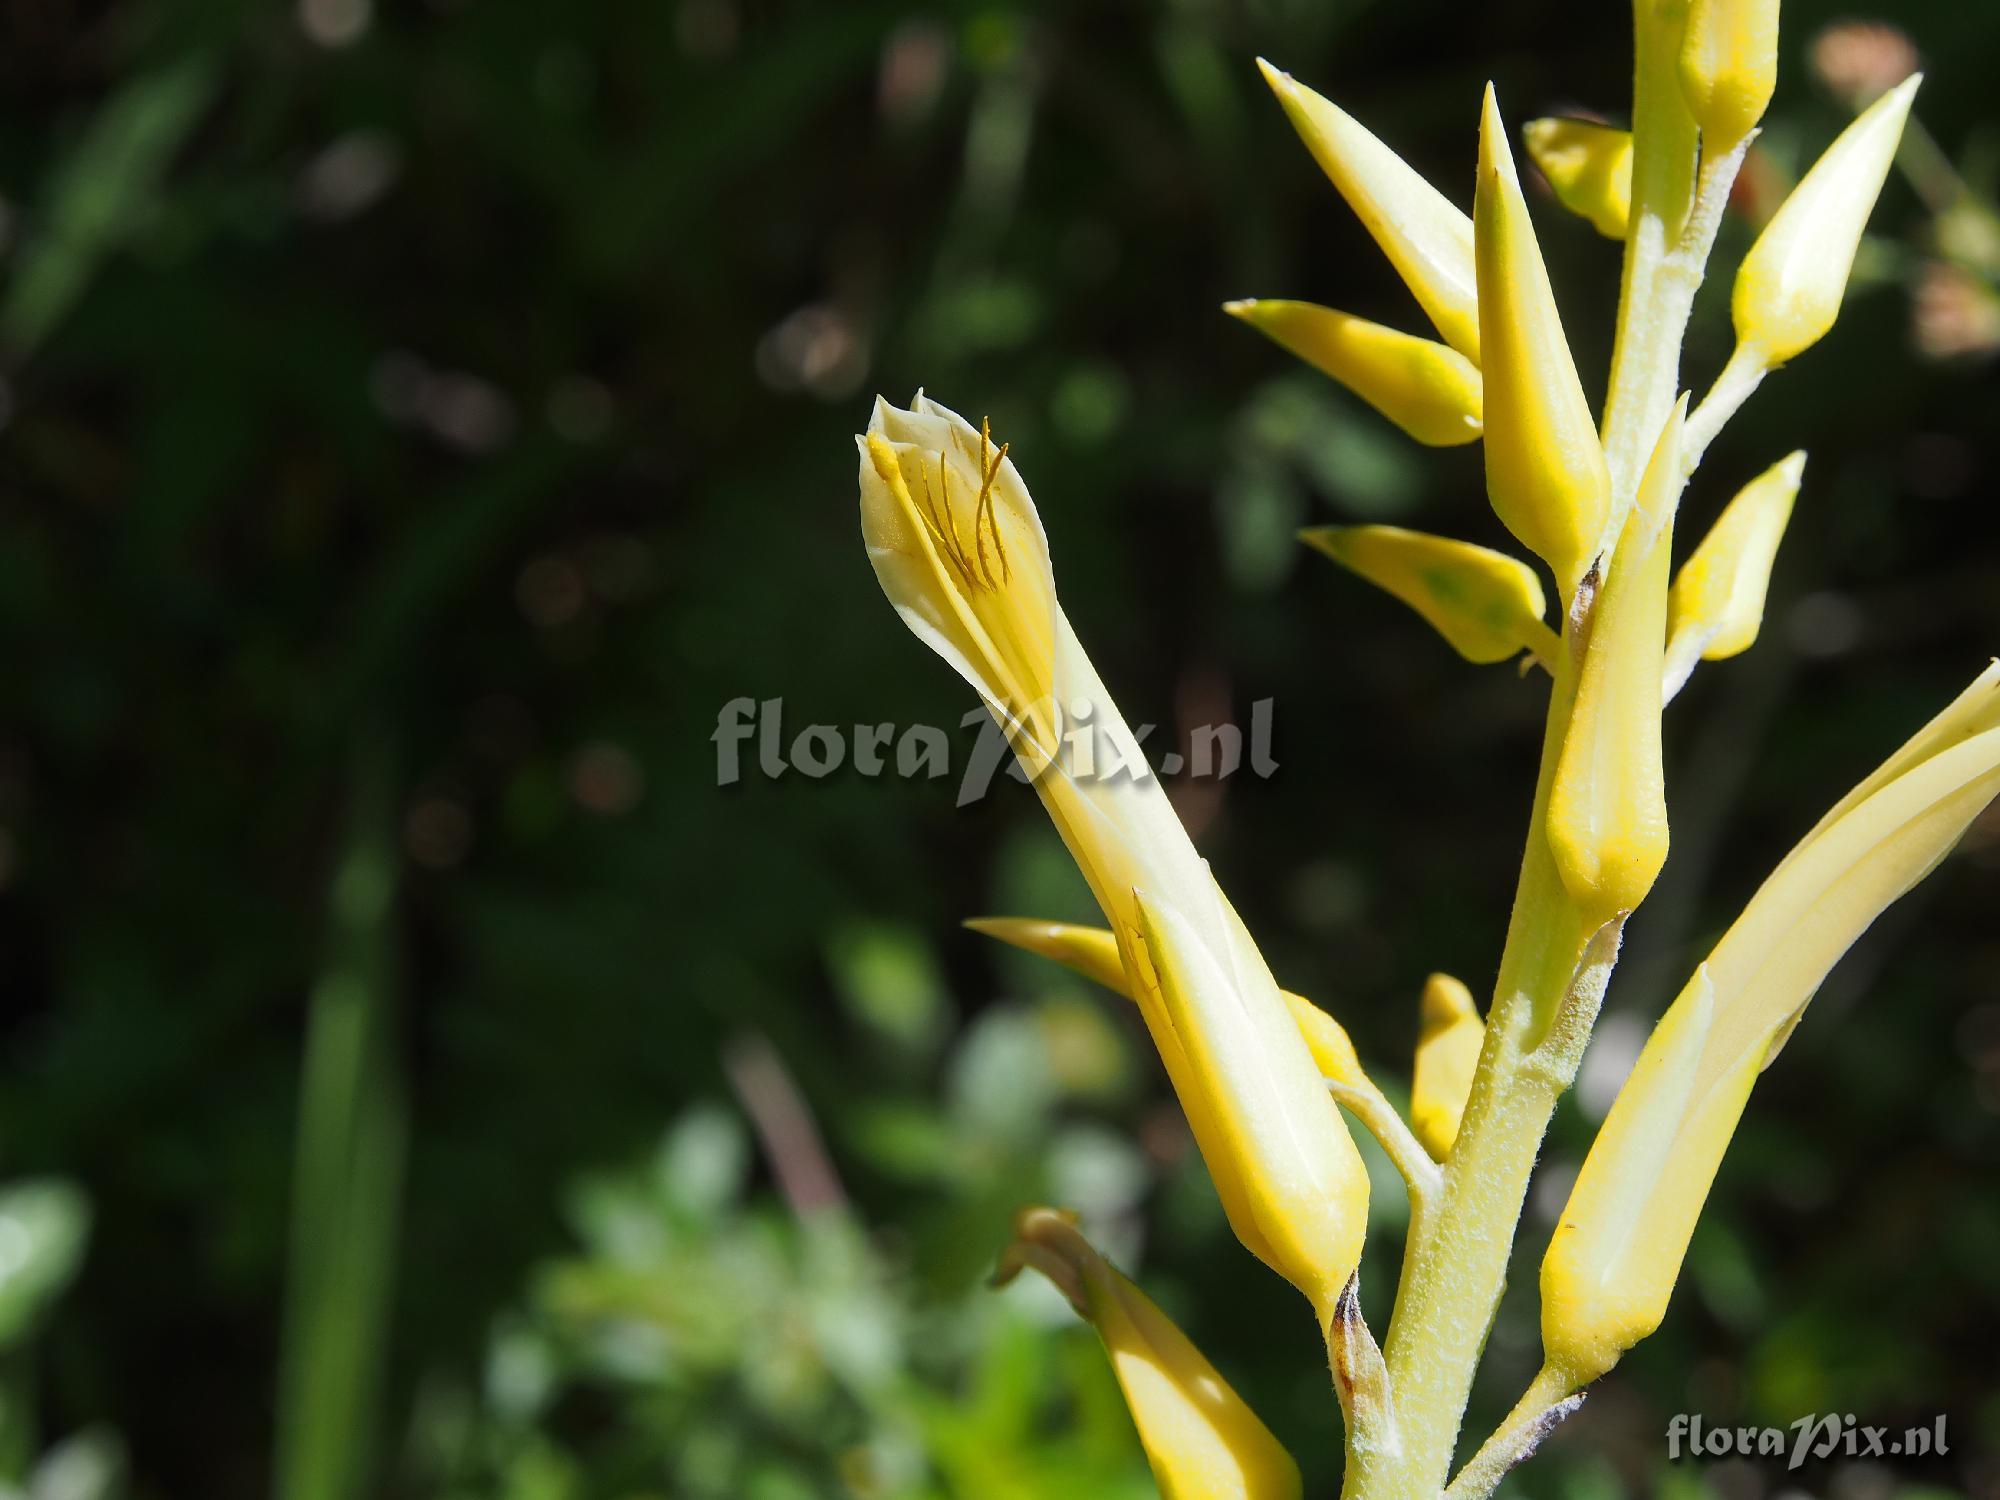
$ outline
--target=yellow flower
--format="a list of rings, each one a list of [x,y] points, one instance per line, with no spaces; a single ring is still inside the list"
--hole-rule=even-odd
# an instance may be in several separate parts
[[[1419,1139],[1436,1159],[1445,1160],[1454,1145],[1484,1042],[1485,1029],[1468,988],[1448,974],[1434,973],[1428,978],[1422,995],[1421,1023],[1412,1084],[1411,1123]]]
[[[921,397],[909,412],[878,401],[869,432],[860,439],[861,528],[880,583],[908,625],[968,680],[1012,733],[1017,753],[1121,944],[1137,1002],[1236,1232],[1248,1248],[1319,1303],[1329,1307],[1358,1260],[1367,1199],[1366,1170],[1258,948],[1218,888],[1058,606],[1040,517],[1004,450],[949,410]]]
[[[2000,790],[2000,664],[1993,666],[1825,817],[1768,878],[1663,1018],[1614,1104],[1584,1164],[1542,1266],[1544,1352],[1578,1384],[1594,1377],[1660,1324],[1703,1201],[1758,1073],[1775,1057],[1834,962],[1888,905],[1935,867]]]
[[[1478,368],[1451,347],[1311,303],[1252,298],[1223,304],[1225,311],[1259,329],[1289,351],[1344,385],[1419,442],[1433,446],[1455,446],[1478,440],[1481,429],[1481,382]]]
[[[1446,342],[1475,364],[1480,362],[1481,336],[1473,258],[1472,222],[1387,146],[1331,102],[1259,58],[1258,66],[1299,134],[1331,181],[1383,250]]]
[[[1509,530],[1554,569],[1566,603],[1595,557],[1608,516],[1611,482],[1598,434],[1572,360],[1492,91],[1489,85],[1484,101],[1474,219],[1478,296],[1483,356],[1486,477],[1491,504]]]
[[[1587,121],[1561,118],[1531,120],[1523,129],[1527,150],[1563,206],[1589,221],[1607,238],[1623,241],[1628,229],[1632,183],[1633,147],[1631,131]]]
[[[1754,479],[1733,498],[1704,539],[1682,565],[1670,592],[1665,696],[1671,698],[1692,671],[1696,660],[1722,660],[1748,649],[1759,633],[1771,571],[1802,480],[1806,455],[1797,450]]]
[[[1017,1215],[1014,1242],[1002,1256],[995,1282],[1005,1284],[1027,1266],[1046,1276],[1096,1329],[1108,1353],[1163,1500],[1298,1500],[1302,1485],[1297,1466],[1285,1449],[1179,1328],[1087,1242],[1068,1215],[1046,1208],[1030,1208]]]
[[[1476,663],[1493,663],[1530,651],[1546,663],[1552,660],[1558,643],[1543,618],[1546,606],[1542,588],[1532,569],[1513,557],[1469,543],[1385,525],[1315,528],[1300,533],[1300,539],[1412,607],[1465,658]]]
[[[1671,414],[1643,476],[1637,501],[1630,510],[1588,626],[1589,640],[1550,795],[1545,831],[1564,885],[1592,927],[1638,907],[1665,863],[1669,839],[1661,749],[1665,628],[1673,514],[1682,484],[1682,430],[1687,408],[1684,397]]]
[[[1783,364],[1816,343],[1835,323],[1863,231],[1894,157],[1921,75],[1914,75],[1876,101],[1841,133],[1780,207],[1739,267],[1731,300],[1737,340],[1767,367]]]
[[[1704,136],[1704,153],[1729,151],[1754,129],[1763,116],[1774,91],[1778,68],[1779,0],[1691,0],[1678,64],[1682,93]]]

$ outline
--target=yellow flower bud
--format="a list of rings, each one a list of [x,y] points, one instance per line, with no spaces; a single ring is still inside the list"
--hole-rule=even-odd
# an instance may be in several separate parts
[[[1766,226],[1738,270],[1731,306],[1738,340],[1770,366],[1783,364],[1814,344],[1830,330],[1836,320],[1862,233],[1892,163],[1921,75],[1915,75],[1881,97],[1843,131],[1805,176]]]
[[[1299,533],[1302,540],[1413,608],[1465,658],[1476,663],[1498,662],[1527,650],[1550,661],[1557,641],[1543,619],[1546,607],[1543,590],[1532,569],[1515,558],[1470,543],[1385,525],[1317,528]]]
[[[1590,221],[1603,236],[1623,241],[1628,229],[1632,185],[1633,147],[1631,131],[1587,121],[1557,118],[1531,120],[1523,129],[1527,151],[1564,207]]]
[[[1428,977],[1422,996],[1421,1026],[1415,1059],[1410,1110],[1412,1128],[1425,1147],[1440,1162],[1448,1157],[1456,1138],[1483,1045],[1485,1029],[1469,990],[1462,982],[1441,972]]]
[[[1658,1327],[1697,1218],[1757,1074],[1777,1055],[1832,965],[1885,908],[1936,866],[2000,790],[2000,664],[1995,664],[1830,812],[1767,879],[1656,1028],[1585,1161],[1542,1268],[1544,1342],[1548,1356],[1580,1384],[1609,1368],[1620,1353]]]
[[[1669,595],[1669,643],[1665,676],[1667,698],[1672,698],[1698,660],[1720,660],[1738,654],[1754,643],[1760,629],[1771,570],[1802,479],[1806,455],[1801,451],[1791,454],[1751,481],[1733,498],[1704,539],[1682,565]]]
[[[1481,430],[1481,382],[1478,367],[1448,346],[1311,303],[1252,298],[1226,303],[1223,310],[1259,329],[1296,356],[1340,382],[1419,442],[1432,446],[1456,446],[1477,440]]]
[[[1512,533],[1552,566],[1567,602],[1595,555],[1610,507],[1610,479],[1599,437],[1571,356],[1490,85],[1484,103],[1474,221],[1479,309],[1483,349],[1486,478],[1491,504]]]
[[[1713,154],[1731,149],[1754,129],[1763,116],[1775,89],[1778,62],[1779,0],[1691,0],[1678,64],[1682,93],[1704,136],[1704,151]]]
[[[1089,1245],[1069,1216],[1047,1208],[1030,1208],[1017,1215],[1014,1241],[1001,1257],[995,1284],[1004,1284],[1028,1266],[1046,1276],[1099,1332],[1163,1500],[1298,1500],[1303,1484],[1296,1464],[1277,1439],[1184,1334],[1158,1307]]]
[[[1135,996],[1114,934],[1108,929],[1026,918],[979,918],[966,920],[965,927],[1051,960],[1131,1001]],[[1321,1075],[1350,1088],[1373,1089],[1347,1032],[1334,1018],[1309,999],[1293,992],[1280,992]]]
[[[1685,397],[1675,407],[1656,446],[1595,603],[1573,707],[1551,789],[1545,830],[1562,881],[1592,926],[1637,908],[1667,859],[1668,836],[1661,749],[1662,683],[1672,517],[1682,484],[1682,432],[1686,409]]]
[[[1314,157],[1398,271],[1444,340],[1476,365],[1481,359],[1471,221],[1393,151],[1337,106],[1261,59],[1257,64]]]

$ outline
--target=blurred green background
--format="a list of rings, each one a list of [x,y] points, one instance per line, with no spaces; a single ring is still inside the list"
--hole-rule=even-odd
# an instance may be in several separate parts
[[[15,4],[0,17],[0,947],[7,973],[0,1116],[0,1483],[43,1500],[113,1497],[1145,1497],[1151,1485],[1095,1343],[1042,1288],[982,1289],[1014,1206],[1073,1205],[1293,1445],[1318,1495],[1337,1483],[1337,1416],[1311,1320],[1231,1240],[1143,1041],[1117,1004],[956,929],[973,913],[1087,916],[1088,901],[1029,793],[1012,783],[960,810],[950,781],[749,775],[719,788],[711,732],[730,699],[783,699],[784,724],[959,724],[971,698],[882,602],[857,537],[852,439],[876,390],[990,414],[1040,501],[1068,611],[1131,720],[1186,726],[1273,702],[1276,775],[1177,787],[1197,836],[1288,984],[1330,1002],[1386,1082],[1401,1087],[1428,970],[1491,984],[1526,813],[1543,692],[1505,668],[1468,668],[1413,618],[1293,543],[1301,523],[1380,518],[1500,543],[1473,449],[1426,452],[1217,310],[1229,296],[1306,296],[1416,329],[1416,309],[1289,131],[1250,63],[1263,53],[1347,106],[1465,202],[1481,84],[1493,77],[1509,116],[1624,109],[1630,83],[1625,10],[1576,0],[967,5],[700,0]],[[1522,1496],[2000,1495],[2000,821],[1994,819],[1851,955],[1758,1095],[1702,1225],[1673,1313],[1520,1477]],[[1841,326],[1724,435],[1689,498],[1690,530],[1792,446],[1813,455],[1756,651],[1701,671],[1669,724],[1676,858],[1634,930],[1598,1048],[1556,1127],[1472,1420],[1490,1426],[1533,1371],[1534,1267],[1566,1178],[1651,1018],[1789,841],[2000,648],[2000,250],[1991,231],[2000,10],[1961,0],[1886,6],[1931,71],[1918,108],[1937,150],[1889,188]],[[1845,7],[1786,0],[1785,80],[1718,264],[1848,114],[1853,72],[1896,64],[1895,37],[1822,31]],[[1925,1465],[1667,1466],[1665,1424],[1681,1410],[1729,1425],[1843,1411],[1885,1425],[1948,1417],[1951,1456]],[[1593,397],[1607,361],[1618,252],[1540,194],[1542,237]],[[1700,387],[1728,350],[1725,274],[1703,299],[1687,357]],[[1366,1300],[1385,1317],[1400,1205],[1384,1183]]]

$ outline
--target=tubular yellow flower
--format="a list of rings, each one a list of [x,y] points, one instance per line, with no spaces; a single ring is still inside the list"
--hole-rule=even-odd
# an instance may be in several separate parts
[[[1465,542],[1385,525],[1315,528],[1300,533],[1300,539],[1416,610],[1461,656],[1476,663],[1493,663],[1529,651],[1548,663],[1558,646],[1554,634],[1544,622],[1545,598],[1533,570],[1513,557]]]
[[[1995,665],[1826,816],[1768,878],[1657,1027],[1589,1153],[1545,1259],[1542,1274],[1545,1352],[1578,1382],[1593,1378],[1659,1325],[1699,1212],[1757,1074],[1777,1054],[1832,965],[1885,908],[1933,869],[2000,790],[2000,664]]]
[[[1624,240],[1628,228],[1632,183],[1633,151],[1632,132],[1593,122],[1560,118],[1531,120],[1523,129],[1528,154],[1547,179],[1558,200],[1568,209],[1591,222],[1602,235],[1615,240]]]
[[[1107,929],[1027,918],[978,918],[965,921],[965,927],[1051,960],[1129,1000],[1136,998],[1114,934]],[[1332,1016],[1305,997],[1289,991],[1280,992],[1307,1045],[1308,1051],[1323,1077],[1353,1088],[1372,1088],[1348,1034]]]
[[[1384,251],[1444,340],[1474,364],[1480,363],[1481,333],[1476,295],[1471,221],[1387,146],[1331,102],[1259,58],[1258,65],[1296,129],[1328,177]]]
[[[1047,1208],[1030,1208],[1017,1215],[1014,1241],[1002,1255],[995,1281],[1003,1285],[1027,1266],[1046,1276],[1096,1329],[1108,1353],[1163,1500],[1299,1500],[1302,1481],[1295,1462],[1266,1427],[1178,1327],[1088,1243],[1069,1216]]]
[[[1681,489],[1681,436],[1687,408],[1684,397],[1674,410],[1656,445],[1595,605],[1574,705],[1551,790],[1545,831],[1562,881],[1593,926],[1636,908],[1647,894],[1668,856],[1668,830],[1661,751],[1662,677],[1673,512]]]
[[[1433,973],[1426,982],[1421,1001],[1421,1026],[1415,1058],[1411,1102],[1411,1123],[1419,1139],[1436,1159],[1447,1159],[1457,1135],[1483,1045],[1485,1029],[1469,990],[1461,981],[1442,973]]]
[[[1300,301],[1250,299],[1224,303],[1225,311],[1265,333],[1281,346],[1344,385],[1419,442],[1432,446],[1455,446],[1478,440],[1481,430],[1481,381],[1478,368],[1453,348],[1328,308]]]
[[[1712,154],[1730,150],[1754,129],[1763,116],[1775,89],[1778,62],[1779,0],[1691,0],[1679,62],[1682,95],[1704,135],[1703,151]]]
[[[1878,197],[1895,154],[1921,75],[1914,75],[1876,101],[1843,131],[1784,202],[1740,265],[1731,305],[1737,338],[1769,367],[1783,364],[1816,343],[1835,323],[1864,227]]]
[[[1489,84],[1484,101],[1474,222],[1484,381],[1486,478],[1492,506],[1513,534],[1552,566],[1566,603],[1595,555],[1610,507],[1610,481],[1601,444],[1571,356],[1501,122],[1494,92]]]
[[[1368,1186],[1360,1157],[1257,948],[1217,887],[1058,606],[1039,515],[1001,446],[942,406],[919,397],[913,411],[878,403],[868,432],[861,440],[861,527],[880,583],[913,631],[959,671],[1009,729],[1018,755],[1128,956],[1140,950],[1173,982],[1134,984],[1135,997],[1235,1231],[1250,1250],[1328,1307],[1357,1260]],[[1134,887],[1149,891],[1158,919],[1149,927]],[[1064,733],[1061,712],[1083,727]]]
[[[1731,501],[1704,539],[1682,565],[1670,591],[1665,697],[1672,698],[1699,660],[1721,660],[1744,651],[1756,640],[1761,625],[1770,574],[1802,480],[1806,455],[1797,450],[1748,483]]]

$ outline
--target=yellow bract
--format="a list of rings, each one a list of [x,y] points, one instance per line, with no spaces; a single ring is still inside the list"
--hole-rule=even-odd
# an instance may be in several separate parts
[[[1624,239],[1628,230],[1633,168],[1633,143],[1630,131],[1588,121],[1558,118],[1533,119],[1523,128],[1527,150],[1563,206],[1591,222],[1603,236],[1616,240]]]
[[[1542,588],[1532,569],[1513,557],[1469,543],[1385,525],[1317,528],[1299,533],[1302,540],[1415,609],[1466,659],[1480,663],[1497,662],[1530,650],[1545,661],[1552,660],[1557,641],[1543,619],[1546,607]]]
[[[1610,507],[1610,480],[1596,426],[1576,372],[1506,139],[1493,90],[1488,86],[1483,113],[1474,221],[1479,308],[1483,349],[1486,477],[1490,501],[1504,525],[1554,569],[1566,604],[1595,555]]]
[[[1017,1216],[1014,1241],[1003,1254],[995,1280],[1003,1284],[1028,1266],[1046,1276],[1095,1327],[1107,1351],[1163,1500],[1299,1500],[1302,1482],[1296,1464],[1273,1435],[1184,1334],[1158,1307],[1089,1245],[1069,1216],[1047,1208],[1030,1208]]]
[[[1831,966],[1883,909],[1929,873],[2000,790],[2000,664],[1996,664],[1827,815],[1766,881],[1659,1024],[1594,1143],[1550,1247],[1542,1275],[1546,1351],[1580,1382],[1598,1374],[1660,1322],[1703,1201],[1757,1074],[1778,1053]]]
[[[1343,384],[1415,439],[1430,446],[1455,446],[1478,440],[1481,429],[1481,380],[1478,368],[1451,347],[1324,307],[1300,301],[1252,299],[1224,303],[1224,310],[1261,331],[1294,354]]]
[[[1669,597],[1669,643],[1665,673],[1666,695],[1670,699],[1692,670],[1696,659],[1721,660],[1742,652],[1755,642],[1760,628],[1771,571],[1802,480],[1806,455],[1800,450],[1781,460],[1740,490],[1678,572]]]
[[[1316,160],[1391,261],[1445,341],[1474,363],[1480,363],[1481,336],[1473,258],[1472,222],[1395,153],[1337,106],[1261,59],[1257,64]]]
[[[915,410],[900,411],[880,401],[863,444],[861,525],[881,586],[915,633],[967,677],[1012,732],[1018,755],[1126,953],[1135,997],[1231,1222],[1246,1246],[1320,1304],[1330,1305],[1357,1261],[1367,1198],[1366,1172],[1332,1098],[1255,944],[1220,891],[1057,604],[1039,516],[1003,449],[947,409],[919,397]],[[1081,727],[1065,732],[1064,712]]]
[[[1669,844],[1660,736],[1666,614],[1673,514],[1681,486],[1681,435],[1687,405],[1682,398],[1658,441],[1595,603],[1574,704],[1551,790],[1547,818],[1548,841],[1562,880],[1591,927],[1638,907],[1664,865]]]
[[[1782,364],[1816,343],[1835,323],[1863,231],[1894,157],[1921,75],[1915,75],[1881,97],[1843,131],[1780,207],[1739,267],[1731,308],[1738,340],[1770,367]]]
[[[1449,1155],[1457,1135],[1483,1045],[1485,1030],[1469,990],[1462,982],[1441,972],[1428,977],[1422,996],[1421,1026],[1415,1058],[1411,1102],[1411,1124],[1420,1141],[1440,1162]]]
[[[981,918],[966,920],[965,927],[1052,960],[1130,1000],[1135,998],[1114,934],[1107,929],[1027,918]],[[1351,1088],[1372,1088],[1347,1032],[1334,1018],[1309,999],[1286,990],[1282,995],[1321,1075]]]
[[[1761,120],[1774,92],[1778,68],[1779,0],[1691,0],[1679,62],[1682,93],[1704,136],[1704,153],[1727,151],[1749,134]]]

